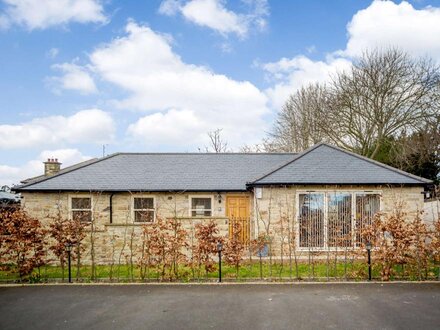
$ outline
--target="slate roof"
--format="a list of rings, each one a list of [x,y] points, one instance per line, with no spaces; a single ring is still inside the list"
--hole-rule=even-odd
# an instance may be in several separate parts
[[[68,172],[74,169],[90,164],[97,161],[99,159],[95,158],[94,158],[87,160],[64,168],[59,171],[60,175],[62,173]],[[42,175],[25,179],[21,181],[22,184],[26,184],[35,183],[47,178],[44,174]]]
[[[402,185],[424,185],[432,182],[336,147],[321,143],[298,155],[290,153],[166,153],[118,153],[100,159],[78,164],[51,177],[34,178],[21,186],[14,187],[14,191],[184,191],[245,191],[249,186],[304,184],[373,185],[391,184]]]
[[[14,187],[14,191],[246,191],[246,183],[272,170],[293,159],[296,154],[288,153],[260,153],[254,154],[240,153],[118,153],[52,176],[34,180],[20,186]]]
[[[300,154],[292,160],[276,169],[249,183],[249,185],[294,184],[319,184],[357,185],[361,184],[372,185],[376,184],[421,185],[432,183],[432,181],[399,170],[381,163],[328,144],[320,143]]]

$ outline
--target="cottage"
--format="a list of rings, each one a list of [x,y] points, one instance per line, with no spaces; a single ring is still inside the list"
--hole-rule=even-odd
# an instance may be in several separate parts
[[[22,193],[22,207],[32,215],[47,223],[51,215],[61,212],[67,217],[80,219],[89,223],[93,222],[96,233],[95,250],[95,260],[103,264],[112,259],[110,242],[120,249],[126,244],[127,236],[133,237],[140,233],[141,225],[152,223],[159,217],[180,219],[190,234],[197,222],[212,220],[217,223],[223,235],[231,235],[233,222],[238,222],[241,226],[240,236],[244,243],[260,235],[266,235],[272,238],[274,258],[280,254],[288,235],[295,236],[295,249],[309,251],[328,251],[342,246],[356,247],[359,242],[357,230],[368,224],[376,213],[390,211],[397,201],[403,201],[409,214],[423,209],[423,189],[431,181],[396,169],[325,143],[320,143],[300,154],[281,153],[117,153],[100,159],[96,159],[61,170],[59,161],[49,160],[45,164],[46,172],[44,176],[27,180],[14,190]]]

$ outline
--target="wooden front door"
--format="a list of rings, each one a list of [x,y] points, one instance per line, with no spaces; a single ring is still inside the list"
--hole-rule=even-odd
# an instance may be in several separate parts
[[[226,214],[229,219],[229,238],[234,234],[234,228],[238,228],[239,232],[239,238],[243,244],[248,244],[250,240],[250,200],[248,196],[226,196]],[[238,224],[240,226],[234,226],[234,224]]]

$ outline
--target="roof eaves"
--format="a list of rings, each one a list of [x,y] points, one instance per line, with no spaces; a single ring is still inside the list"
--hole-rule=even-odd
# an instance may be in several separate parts
[[[264,186],[295,186],[293,185],[303,186],[307,185],[308,186],[314,185],[325,186],[325,185],[338,186],[418,186],[426,184],[421,182],[419,183],[395,183],[379,182],[375,182],[361,183],[363,182],[356,183],[352,183],[330,182],[267,182],[261,183],[256,182],[252,183],[247,183],[246,185],[247,187]]]
[[[105,193],[119,193],[123,192],[150,193],[159,192],[163,193],[167,192],[171,193],[176,192],[246,192],[247,188],[241,189],[234,188],[228,189],[224,188],[212,189],[213,188],[207,189],[71,189],[67,188],[59,189],[31,189],[25,191],[38,192],[82,192]]]

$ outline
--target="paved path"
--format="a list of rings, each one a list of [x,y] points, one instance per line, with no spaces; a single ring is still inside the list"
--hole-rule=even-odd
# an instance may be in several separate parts
[[[233,285],[184,285],[63,286],[0,287],[0,329],[229,329],[308,329],[331,328],[354,329],[440,329],[440,284],[363,284]]]

